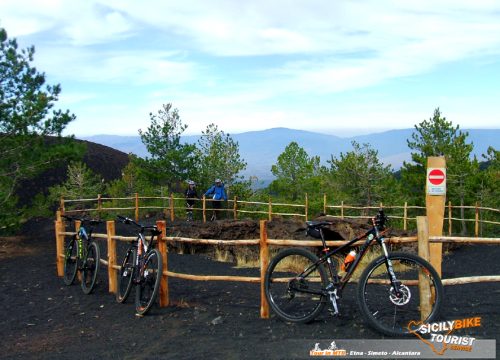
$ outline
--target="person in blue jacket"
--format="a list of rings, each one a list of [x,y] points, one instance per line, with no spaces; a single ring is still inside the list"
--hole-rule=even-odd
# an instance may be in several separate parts
[[[217,211],[221,210],[222,201],[226,201],[227,197],[225,189],[223,184],[220,179],[216,179],[213,186],[209,188],[205,194],[205,197],[213,199],[212,203],[213,213],[211,221],[217,220]]]

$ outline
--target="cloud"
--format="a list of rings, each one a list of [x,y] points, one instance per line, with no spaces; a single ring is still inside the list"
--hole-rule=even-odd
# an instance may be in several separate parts
[[[0,14],[9,14],[5,16],[1,16],[2,24],[9,32],[10,36],[25,36],[51,30],[56,35],[53,40],[57,39],[61,42],[69,41],[69,43],[78,46],[96,44],[113,41],[131,36],[135,25],[132,20],[119,11],[109,8],[105,4],[90,0],[80,1],[49,0],[43,2],[31,0],[3,0],[0,4]]]
[[[224,0],[205,1],[65,0],[1,0],[0,5],[0,26],[5,26],[10,36],[20,36],[22,41],[37,46],[36,65],[72,93],[64,101],[71,105],[88,104],[90,99],[109,103],[119,114],[115,116],[106,112],[108,119],[127,117],[132,127],[137,118],[171,101],[195,124],[189,130],[200,131],[210,122],[216,122],[233,132],[251,126],[286,126],[293,123],[299,127],[322,127],[339,113],[328,102],[336,95],[359,89],[372,89],[391,80],[430,74],[437,68],[469,59],[496,59],[500,51],[500,5],[498,1],[455,0],[404,2],[384,0],[349,1],[299,0],[258,0],[247,2]],[[336,126],[363,124],[365,118],[381,119],[395,104],[378,107],[376,101],[361,105],[354,102],[342,110],[346,121]],[[386,117],[387,123],[397,126],[402,116],[411,117],[411,111],[415,114],[410,124],[420,120],[436,106],[430,98],[424,116],[414,108],[395,110]],[[120,98],[113,93],[118,90],[128,94],[126,101],[136,100],[136,104],[120,105]],[[92,114],[83,108],[82,118],[102,117],[97,109]],[[311,109],[300,110],[306,103]]]
[[[194,63],[179,58],[175,52],[156,50],[151,50],[131,52],[120,50],[107,50],[95,51],[85,48],[63,47],[46,47],[41,50],[37,50],[36,61],[38,67],[42,68],[50,74],[56,74],[56,81],[72,81],[101,84],[103,86],[117,84],[125,84],[129,86],[143,86],[151,84],[160,84],[164,86],[172,86],[191,81],[195,78],[199,67]]]

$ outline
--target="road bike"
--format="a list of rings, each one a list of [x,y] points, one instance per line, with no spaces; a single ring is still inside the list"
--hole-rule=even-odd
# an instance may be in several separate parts
[[[154,248],[154,238],[158,236],[162,232],[155,226],[148,226],[140,224],[129,218],[118,215],[118,219],[125,224],[134,225],[139,228],[139,231],[136,240],[132,242],[127,250],[120,267],[119,275],[117,301],[121,303],[125,302],[129,295],[133,284],[136,287],[135,300],[136,311],[138,315],[145,315],[151,308],[155,302],[159,289],[162,272],[162,260],[160,252]],[[151,231],[151,238],[147,242],[143,233],[147,230]]]
[[[70,221],[81,220],[81,225],[78,231],[66,245],[64,255],[64,271],[63,280],[66,285],[72,285],[74,282],[79,270],[81,274],[81,288],[85,294],[90,294],[95,286],[100,263],[100,249],[98,245],[92,238],[93,227],[103,222],[102,221],[83,217],[74,217],[63,215],[61,216]]]
[[[321,238],[323,255],[319,257],[307,250],[300,248],[290,248],[280,251],[271,261],[265,274],[265,291],[268,302],[275,313],[282,319],[289,322],[310,322],[318,316],[328,302],[332,305],[333,315],[340,316],[339,301],[346,285],[350,280],[358,282],[356,295],[359,308],[366,323],[379,332],[391,336],[404,335],[410,333],[409,325],[410,321],[432,322],[438,316],[443,296],[443,287],[439,276],[434,268],[427,261],[413,254],[401,252],[389,252],[385,242],[388,230],[385,226],[388,220],[383,211],[379,210],[378,214],[371,219],[372,227],[362,235],[331,251],[326,245],[324,231],[331,223],[327,221],[306,221],[308,233],[315,237]],[[383,254],[369,263],[357,280],[352,276],[372,242],[376,242],[382,248]],[[352,251],[343,259],[340,255],[342,251],[351,247],[355,242],[365,239],[358,252]],[[424,294],[430,294],[429,304],[424,302],[429,296],[424,296],[423,288],[429,290]],[[423,317],[420,308],[426,309]]]

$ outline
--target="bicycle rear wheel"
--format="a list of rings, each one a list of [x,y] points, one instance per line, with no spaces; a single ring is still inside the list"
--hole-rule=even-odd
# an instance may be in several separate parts
[[[78,242],[75,236],[70,239],[70,240],[66,246],[65,249],[63,282],[67,285],[71,285],[75,280],[78,268]]]
[[[156,299],[159,289],[162,272],[162,261],[160,253],[157,249],[152,249],[146,254],[144,263],[143,272],[139,283],[136,287],[136,310],[139,315],[144,315],[151,309]]]
[[[100,250],[97,244],[93,240],[88,247],[86,256],[83,262],[82,271],[82,275],[81,288],[85,294],[90,294],[94,288],[96,281],[100,263]]]
[[[266,272],[265,279],[265,291],[267,299],[273,310],[282,320],[293,322],[311,322],[322,311],[325,305],[326,299],[323,292],[328,282],[327,274],[322,264],[318,265],[311,273],[306,276],[302,277],[303,271],[318,261],[318,257],[308,251],[298,248],[291,248],[282,251],[275,257],[271,261]]]
[[[135,275],[135,264],[136,250],[133,248],[129,248],[124,258],[121,266],[119,272],[119,274],[117,300],[120,303],[124,303],[128,297],[130,293],[132,287],[132,283]]]
[[[411,321],[428,323],[433,321],[439,312],[443,296],[443,288],[439,276],[433,267],[425,260],[412,254],[394,252],[389,255],[396,278],[401,283],[398,295],[389,280],[389,276],[384,256],[379,257],[369,264],[361,275],[358,286],[358,303],[362,316],[371,327],[380,332],[390,336],[399,336],[411,333],[408,328]],[[425,286],[430,289],[431,296],[430,309],[429,313],[421,317],[421,304],[420,289]]]

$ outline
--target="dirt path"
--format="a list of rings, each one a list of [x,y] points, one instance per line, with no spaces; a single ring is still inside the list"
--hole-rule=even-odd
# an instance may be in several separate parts
[[[274,318],[264,320],[259,318],[260,285],[222,282],[198,282],[170,279],[170,295],[174,305],[164,308],[156,308],[144,318],[136,318],[131,300],[125,305],[116,303],[114,296],[108,293],[105,267],[101,269],[98,286],[93,294],[85,296],[78,285],[66,287],[55,271],[55,248],[52,221],[42,220],[30,224],[30,231],[26,231],[21,238],[2,239],[0,257],[0,359],[65,359],[76,358],[89,359],[98,358],[121,359],[273,359],[298,357],[287,346],[291,340],[304,342],[306,355],[317,339],[381,339],[381,335],[366,327],[359,316],[352,290],[348,289],[343,298],[341,319],[331,318],[326,311],[314,323],[306,325],[287,324]],[[500,283],[490,283],[445,287],[446,296],[442,319],[453,319],[474,316],[482,316],[482,327],[474,330],[473,335],[479,338],[500,339]],[[485,274],[500,274],[500,248],[492,246],[465,246],[444,257],[443,278]],[[196,274],[258,275],[254,269],[234,269],[231,264],[214,262],[202,256],[169,254],[169,268],[175,271]]]

